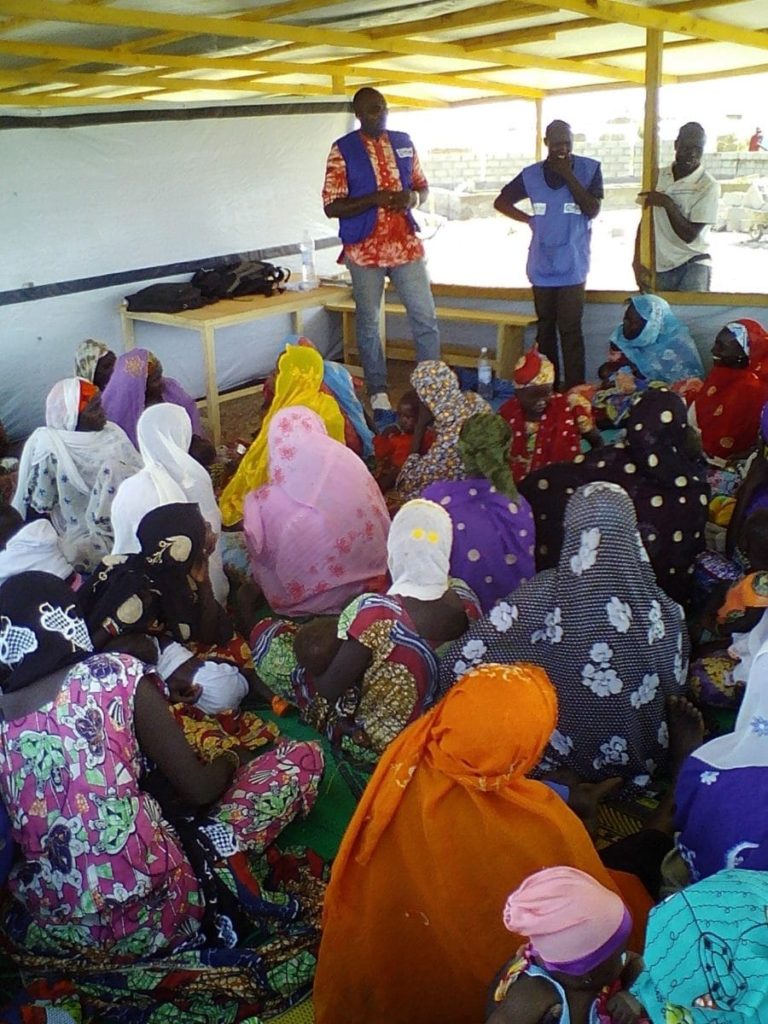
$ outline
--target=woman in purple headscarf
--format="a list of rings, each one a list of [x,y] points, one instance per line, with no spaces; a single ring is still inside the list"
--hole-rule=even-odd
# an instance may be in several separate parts
[[[155,355],[145,349],[133,348],[118,357],[111,377],[102,394],[102,404],[108,420],[120,425],[135,446],[137,442],[136,428],[139,417],[146,407],[164,402],[175,404],[184,408],[190,416],[193,432],[193,447],[197,438],[205,440],[205,435],[196,403],[175,379],[163,376],[162,365]]]
[[[477,596],[484,613],[488,613],[496,602],[513,592],[523,580],[535,575],[535,529],[533,515],[527,500],[518,493],[509,465],[511,437],[510,427],[500,415],[488,412],[472,415],[462,426],[458,441],[458,449],[466,479],[434,482],[423,491],[422,497],[444,506],[453,523],[453,539],[450,562],[451,575],[467,584]]]

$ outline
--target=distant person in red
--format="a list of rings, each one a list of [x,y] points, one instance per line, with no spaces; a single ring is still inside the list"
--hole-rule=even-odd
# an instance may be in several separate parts
[[[413,438],[422,404],[415,390],[409,390],[402,397],[397,407],[397,421],[374,437],[373,442],[376,459],[375,476],[384,494],[394,487],[398,475],[412,449]],[[420,454],[426,454],[434,439],[434,432],[428,427],[425,431]]]
[[[748,152],[753,152],[768,151],[768,146],[764,145],[762,129],[760,127],[756,127],[755,132],[749,141],[748,148]]]

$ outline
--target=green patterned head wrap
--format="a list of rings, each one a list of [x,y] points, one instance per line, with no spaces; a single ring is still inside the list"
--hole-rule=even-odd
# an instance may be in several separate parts
[[[493,413],[477,413],[466,420],[461,429],[458,446],[465,470],[468,476],[482,476],[489,480],[499,492],[513,498],[517,497],[518,492],[509,465],[509,452],[511,441],[511,433],[508,423],[500,416]]]

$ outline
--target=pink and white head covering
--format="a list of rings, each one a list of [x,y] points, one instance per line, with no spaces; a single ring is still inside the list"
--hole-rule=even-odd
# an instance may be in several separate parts
[[[269,422],[267,437],[269,483],[247,493],[244,503],[243,521],[253,574],[277,614],[321,614],[327,611],[339,612],[351,599],[372,586],[366,585],[386,572],[386,538],[391,523],[381,491],[363,461],[348,448],[328,435],[322,416],[300,404],[280,409]]]
[[[277,413],[270,422],[268,430],[268,463],[269,483],[278,486],[294,500],[311,507],[315,506],[326,489],[334,486],[334,477],[339,465],[340,451],[343,447],[328,435],[324,421],[315,411],[303,406],[290,406]],[[336,483],[344,483],[336,478]]]
[[[632,926],[631,917],[619,896],[606,888],[585,872],[571,867],[561,866],[542,870],[530,876],[508,897],[503,913],[504,924],[509,931],[528,937],[535,953],[545,968],[573,975],[580,975],[591,971],[624,947]]]

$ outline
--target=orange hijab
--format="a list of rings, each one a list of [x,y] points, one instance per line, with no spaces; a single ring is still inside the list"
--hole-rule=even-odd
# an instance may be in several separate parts
[[[582,869],[613,891],[617,890],[581,822],[549,787],[525,777],[538,763],[557,722],[557,696],[543,669],[528,664],[483,666],[466,674],[434,709],[405,729],[383,755],[348,828],[335,863],[325,900],[323,933],[314,990],[314,1004],[317,1024],[410,1024],[418,1020],[455,1024],[483,1021],[486,994],[495,974],[522,941],[506,931],[501,917],[506,898],[527,876],[547,866],[564,865]]]

